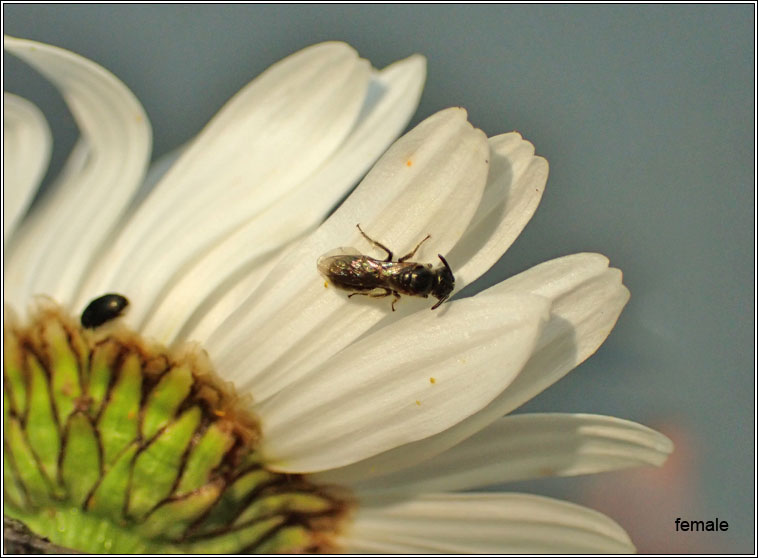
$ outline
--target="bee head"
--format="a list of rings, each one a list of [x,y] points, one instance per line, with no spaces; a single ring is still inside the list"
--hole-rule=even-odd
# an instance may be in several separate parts
[[[455,279],[451,269],[444,257],[438,254],[438,256],[444,264],[444,267],[438,269],[435,274],[435,281],[431,293],[438,301],[432,308],[432,310],[440,306],[450,295],[454,288]]]

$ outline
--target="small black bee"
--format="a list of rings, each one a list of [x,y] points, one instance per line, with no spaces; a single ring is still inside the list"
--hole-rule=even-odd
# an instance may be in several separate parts
[[[319,258],[317,265],[319,272],[337,288],[353,292],[347,296],[362,295],[378,298],[393,295],[392,310],[395,311],[395,305],[401,294],[427,298],[430,294],[439,300],[431,309],[433,310],[440,306],[450,295],[453,290],[455,281],[451,268],[442,255],[438,255],[444,266],[433,271],[431,264],[424,264],[408,261],[423,243],[431,237],[427,235],[410,253],[393,262],[393,252],[382,244],[372,239],[361,229],[360,225],[356,225],[361,234],[373,245],[385,251],[388,255],[383,261],[364,255],[326,255]]]
[[[122,313],[129,303],[127,298],[118,294],[106,294],[91,301],[84,310],[81,316],[81,325],[85,328],[89,329],[96,328],[117,317]]]

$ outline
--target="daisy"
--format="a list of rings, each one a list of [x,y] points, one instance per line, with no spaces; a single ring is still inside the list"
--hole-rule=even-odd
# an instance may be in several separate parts
[[[573,504],[531,495],[476,490],[528,478],[584,474],[664,461],[672,447],[668,439],[646,427],[611,417],[565,414],[506,415],[590,357],[609,334],[629,296],[619,272],[600,254],[578,254],[547,262],[471,297],[448,301],[432,312],[428,298],[403,296],[392,310],[389,298],[348,297],[318,275],[317,258],[339,246],[382,258],[355,226],[402,255],[423,240],[412,260],[425,263],[444,255],[454,273],[456,291],[474,281],[499,259],[535,211],[547,178],[547,164],[517,132],[488,138],[468,122],[464,109],[448,109],[431,116],[390,146],[346,201],[322,221],[403,128],[419,100],[426,63],[417,55],[377,71],[342,42],[314,45],[274,65],[233,98],[164,173],[145,174],[150,150],[150,127],[143,109],[122,83],[97,65],[64,50],[7,37],[4,48],[30,63],[60,88],[82,134],[56,184],[29,208],[50,154],[50,134],[38,108],[17,97],[5,94],[4,245],[4,460],[5,512],[55,544],[85,552],[427,552],[629,552],[634,548],[624,530],[604,515]]]

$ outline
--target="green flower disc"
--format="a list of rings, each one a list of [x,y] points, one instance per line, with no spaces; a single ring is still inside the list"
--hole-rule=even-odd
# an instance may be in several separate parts
[[[49,302],[36,312],[29,325],[4,324],[4,513],[22,523],[36,535],[67,549],[90,553],[259,553],[332,552],[334,540],[349,510],[348,499],[337,488],[316,486],[302,475],[280,474],[268,469],[257,451],[260,439],[259,425],[226,385],[217,380],[204,354],[197,350],[170,351],[150,345],[115,321],[94,330],[85,330]]]

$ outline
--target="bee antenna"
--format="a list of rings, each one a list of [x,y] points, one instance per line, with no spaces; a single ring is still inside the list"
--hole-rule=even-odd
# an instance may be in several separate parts
[[[438,256],[443,263],[446,268],[452,273],[452,269],[450,267],[448,263],[445,259],[441,254],[438,254]]]
[[[437,308],[450,297],[446,296],[443,298],[438,300],[438,302],[434,304],[431,308],[431,310],[433,310]]]

